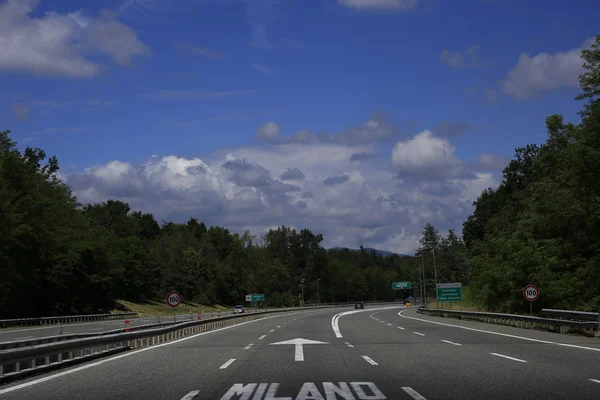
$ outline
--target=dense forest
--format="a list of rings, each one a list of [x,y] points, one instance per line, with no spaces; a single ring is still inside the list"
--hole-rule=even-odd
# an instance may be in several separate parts
[[[413,281],[415,295],[419,295],[419,266],[424,264],[428,291],[432,297],[435,274],[438,282],[461,282],[469,287],[475,301],[488,310],[514,312],[528,309],[520,291],[531,282],[542,289],[536,307],[600,310],[600,81],[600,35],[590,50],[583,50],[584,71],[580,76],[580,100],[584,100],[579,124],[565,123],[561,115],[551,115],[546,121],[548,137],[545,143],[517,148],[514,158],[504,170],[501,186],[485,190],[474,203],[474,211],[463,224],[462,239],[451,230],[443,237],[432,224],[426,224],[416,256],[380,255],[373,251],[324,250],[322,235],[306,229],[299,231],[282,226],[258,237],[247,231],[240,235],[218,226],[208,227],[193,217],[185,223],[158,222],[153,215],[131,210],[128,204],[115,200],[80,206],[69,187],[57,178],[58,162],[54,157],[47,159],[44,150],[29,147],[20,153],[8,130],[0,133],[0,318],[97,312],[112,309],[115,299],[138,300],[162,298],[169,290],[178,290],[186,299],[205,304],[236,304],[242,302],[246,293],[265,293],[268,306],[296,305],[303,286],[306,302],[335,302],[359,300],[393,300],[403,296],[392,290],[391,281]]]

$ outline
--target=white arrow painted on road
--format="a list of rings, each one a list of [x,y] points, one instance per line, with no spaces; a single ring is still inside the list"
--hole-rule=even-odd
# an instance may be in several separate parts
[[[330,343],[300,338],[297,338],[295,339],[272,343],[269,345],[295,345],[295,361],[304,361],[303,345],[312,344],[328,344]]]

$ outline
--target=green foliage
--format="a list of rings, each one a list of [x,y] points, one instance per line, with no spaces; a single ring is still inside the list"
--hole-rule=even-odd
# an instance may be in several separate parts
[[[21,154],[6,130],[0,133],[0,277],[0,318],[97,312],[112,309],[116,300],[135,301],[162,299],[170,290],[178,290],[186,300],[209,305],[243,303],[247,293],[265,293],[267,306],[299,305],[298,296],[304,287],[305,302],[327,302],[364,299],[394,299],[397,294],[391,290],[391,281],[419,279],[413,259],[394,256],[382,257],[367,252],[346,250],[328,253],[321,245],[323,236],[306,229],[299,231],[283,226],[270,231],[258,240],[247,230],[240,235],[218,226],[207,227],[193,217],[184,224],[168,222],[159,225],[152,214],[132,211],[127,203],[113,200],[81,207],[71,193],[70,188],[57,179],[58,163],[54,156],[46,161],[44,150],[28,148]]]
[[[546,119],[548,138],[542,146],[529,145],[516,150],[515,158],[503,171],[504,179],[499,188],[485,190],[474,204],[475,210],[462,227],[471,271],[471,288],[474,299],[491,310],[506,311],[528,311],[528,303],[522,299],[522,288],[531,283],[540,287],[541,295],[534,308],[549,307],[598,311],[600,306],[600,105],[598,98],[600,91],[600,35],[590,49],[582,51],[585,72],[579,78],[583,92],[577,99],[588,99],[581,113],[582,121],[579,125],[566,124],[561,115],[552,115]]]

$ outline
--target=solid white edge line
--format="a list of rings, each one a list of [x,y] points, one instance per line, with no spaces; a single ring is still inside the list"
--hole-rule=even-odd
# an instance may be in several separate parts
[[[336,338],[341,338],[343,337],[339,328],[339,319],[343,316],[357,313],[362,312],[384,311],[385,310],[397,308],[401,308],[404,306],[387,306],[389,307],[373,308],[367,309],[363,309],[348,311],[337,314],[333,316],[331,322],[331,326],[335,334]]]
[[[590,379],[592,378],[588,379],[593,382],[598,383],[600,384],[600,380],[594,379]]]
[[[489,353],[492,355],[508,359],[519,362],[525,363],[528,361],[520,359],[516,358],[501,354],[497,353]]]
[[[515,338],[538,343],[551,344],[559,346],[575,348],[600,352],[600,348],[593,348],[589,347],[563,343],[531,338],[497,332],[467,327],[434,321],[403,315],[403,311],[404,312],[409,310],[403,310],[398,313],[398,315],[404,318],[445,326],[463,329],[478,332],[491,334],[501,336]]]
[[[182,400],[191,400],[195,398],[200,392],[199,390],[195,390],[197,391],[192,391],[190,392],[181,399]]]
[[[370,364],[376,366],[379,364],[376,362],[368,356],[364,355],[361,357]]]
[[[4,389],[0,389],[0,395],[38,384],[93,367],[115,360],[134,355],[143,352],[170,345],[201,336],[214,333],[252,323],[278,317],[285,316],[291,314],[281,314],[248,321],[229,326],[200,333],[176,340],[132,351],[111,357],[102,359],[99,361],[91,363],[65,371],[50,375],[42,378]]]
[[[402,389],[414,399],[417,400],[428,400],[410,387],[402,387]]]
[[[265,338],[266,336],[267,335],[263,335],[259,337],[258,340],[261,340]]]
[[[425,336],[425,334],[418,332],[412,332],[415,334],[421,336]]]
[[[236,359],[234,358],[232,358],[222,365],[219,369],[225,369],[233,363]]]
[[[454,345],[459,346],[463,345],[462,344],[446,340],[440,340],[443,342]]]

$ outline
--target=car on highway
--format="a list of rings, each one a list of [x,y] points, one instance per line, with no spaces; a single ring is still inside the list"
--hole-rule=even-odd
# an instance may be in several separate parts
[[[245,308],[241,305],[237,305],[233,308],[233,312],[234,314],[243,313],[245,312]]]
[[[355,309],[364,309],[364,302],[360,301],[362,302],[356,302],[355,305]]]

